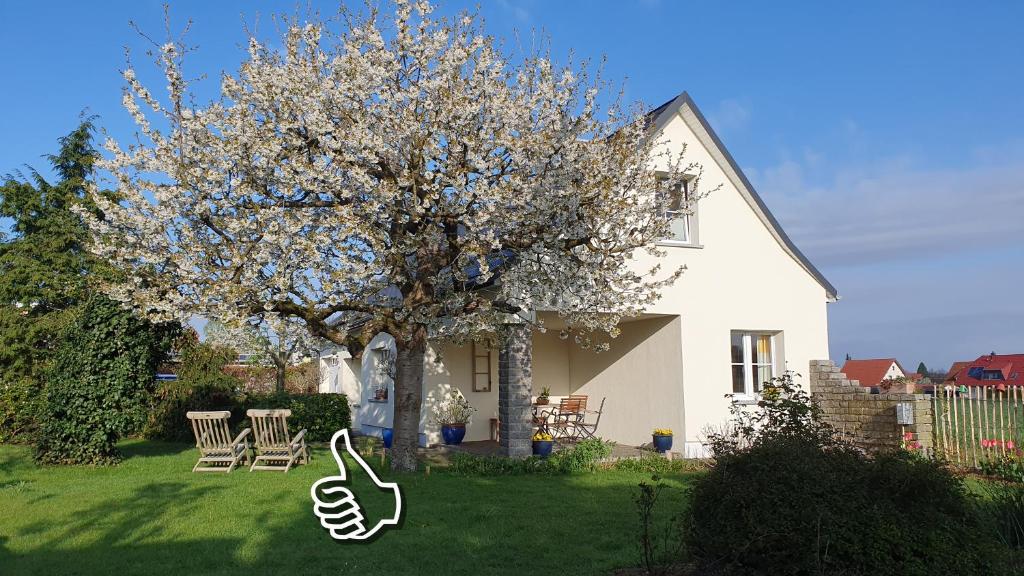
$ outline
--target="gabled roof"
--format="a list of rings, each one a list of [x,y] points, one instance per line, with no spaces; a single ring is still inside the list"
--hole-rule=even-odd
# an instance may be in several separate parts
[[[1024,386],[1024,354],[1010,354],[1004,355],[986,354],[973,361],[954,363],[947,376],[946,383],[953,382],[958,385],[977,386],[996,386],[1000,385],[1013,386]],[[996,379],[988,379],[984,377],[986,373]]]
[[[841,371],[851,380],[858,380],[862,386],[878,386],[884,379],[891,366],[895,363],[906,376],[907,373],[895,358],[888,358],[886,359],[877,359],[847,360]]]
[[[946,382],[950,382],[954,381],[958,373],[959,373],[971,363],[969,362],[954,362],[951,367],[947,373],[945,380]]]
[[[836,289],[792,242],[768,208],[687,92],[684,92],[651,111],[647,116],[655,132],[662,130],[673,117],[679,115],[702,141],[705,146],[719,162],[722,168],[784,250],[794,258],[826,291],[827,297],[832,300],[838,300],[838,294]]]

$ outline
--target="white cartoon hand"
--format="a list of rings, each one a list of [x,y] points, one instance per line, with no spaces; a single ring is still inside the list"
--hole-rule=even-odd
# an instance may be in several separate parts
[[[332,538],[339,540],[364,540],[370,538],[385,526],[398,524],[401,514],[401,494],[397,484],[392,482],[382,482],[362,458],[352,447],[347,428],[335,433],[331,441],[331,449],[340,471],[339,475],[322,478],[311,487],[311,495],[314,502],[313,512],[320,520],[321,525],[330,531]],[[395,499],[395,511],[392,517],[381,520],[373,528],[366,530],[364,523],[364,517],[354,494],[345,486],[349,480],[342,455],[347,452],[363,470],[379,489],[393,491]]]

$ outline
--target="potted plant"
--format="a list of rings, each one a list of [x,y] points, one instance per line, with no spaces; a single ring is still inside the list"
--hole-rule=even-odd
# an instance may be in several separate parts
[[[466,427],[470,420],[475,408],[471,407],[465,397],[457,390],[452,390],[447,398],[433,408],[434,419],[441,427],[443,440],[446,445],[456,445],[461,443],[465,435]]]
[[[551,454],[553,446],[553,438],[551,434],[541,431],[537,431],[532,438],[532,448],[533,454],[545,458]]]
[[[545,386],[537,397],[535,403],[538,405],[546,405],[549,403],[550,393],[550,387]]]
[[[673,438],[673,431],[669,429],[656,428],[652,434],[654,448],[660,453],[664,453],[668,451],[672,448]]]

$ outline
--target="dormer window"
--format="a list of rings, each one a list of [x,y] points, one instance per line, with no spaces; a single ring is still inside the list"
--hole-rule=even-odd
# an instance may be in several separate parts
[[[1002,380],[1003,376],[1001,371],[991,370],[985,370],[981,379],[986,380]]]

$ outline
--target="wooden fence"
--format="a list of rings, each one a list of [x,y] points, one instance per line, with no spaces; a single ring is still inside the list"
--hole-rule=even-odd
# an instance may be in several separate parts
[[[1020,454],[1019,450],[1024,449],[1024,386],[979,386],[969,388],[963,393],[938,387],[933,402],[935,425],[933,429],[935,450],[938,455],[958,464],[977,468],[982,462]]]

